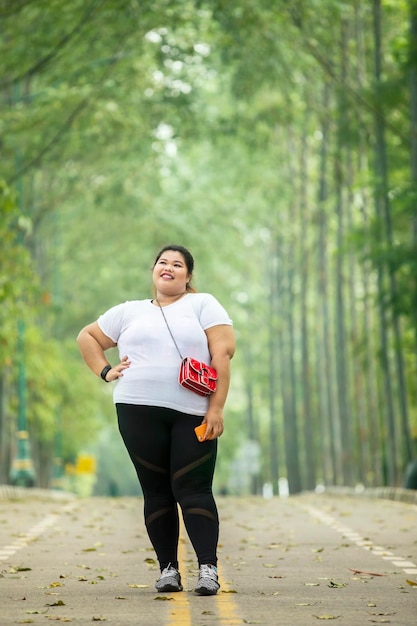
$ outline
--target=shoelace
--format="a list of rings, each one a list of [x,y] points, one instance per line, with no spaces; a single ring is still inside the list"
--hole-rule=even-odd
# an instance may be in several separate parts
[[[211,568],[208,566],[202,566],[200,572],[200,577],[203,578],[208,578],[213,580],[217,580],[217,574],[215,569]]]
[[[172,567],[170,562],[166,568],[165,567],[161,574],[160,579],[163,578],[175,576],[178,572],[173,566]]]

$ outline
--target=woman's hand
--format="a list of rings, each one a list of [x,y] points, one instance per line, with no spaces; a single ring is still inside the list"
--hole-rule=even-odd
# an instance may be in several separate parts
[[[107,372],[106,377],[106,381],[110,382],[118,379],[123,376],[123,371],[130,367],[131,362],[128,358],[128,356],[124,356],[119,364],[113,367]]]
[[[209,396],[209,405],[203,423],[207,423],[207,428],[205,440],[220,437],[224,429],[223,410],[228,392],[230,379],[230,361],[234,354],[235,348],[235,340],[232,326],[226,325],[220,325],[209,328],[205,331],[208,339],[208,344],[211,357],[211,365],[216,369],[218,377],[216,391]]]
[[[105,355],[105,351],[117,345],[114,341],[104,334],[96,321],[83,328],[78,335],[77,340],[82,357],[89,368],[99,377],[100,377],[104,367],[108,366],[108,361]],[[129,367],[131,363],[126,355],[124,356],[119,364],[110,368],[106,375],[106,381],[111,382],[123,376],[123,371]]]
[[[209,408],[202,423],[207,423],[207,428],[206,433],[203,441],[217,438],[221,436],[224,430],[224,426],[223,411],[216,407],[209,407]]]

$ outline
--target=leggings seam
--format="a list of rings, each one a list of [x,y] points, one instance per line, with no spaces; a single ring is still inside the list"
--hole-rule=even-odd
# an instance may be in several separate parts
[[[177,471],[173,473],[172,478],[173,482],[179,478],[185,474],[200,466],[206,462],[212,455],[213,454],[209,453],[208,454],[193,462]]]

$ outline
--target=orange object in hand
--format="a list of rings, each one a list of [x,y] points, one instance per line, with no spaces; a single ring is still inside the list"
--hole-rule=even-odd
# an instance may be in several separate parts
[[[205,436],[207,429],[207,423],[202,423],[194,429],[195,432],[198,440],[202,442],[203,441],[205,440]],[[207,438],[210,439],[211,437]]]

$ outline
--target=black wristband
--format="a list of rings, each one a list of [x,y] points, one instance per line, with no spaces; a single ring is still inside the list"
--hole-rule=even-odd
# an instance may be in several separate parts
[[[100,374],[101,378],[106,382],[111,382],[106,379],[107,372],[108,373],[112,368],[112,366],[110,365],[106,365],[102,370]]]

